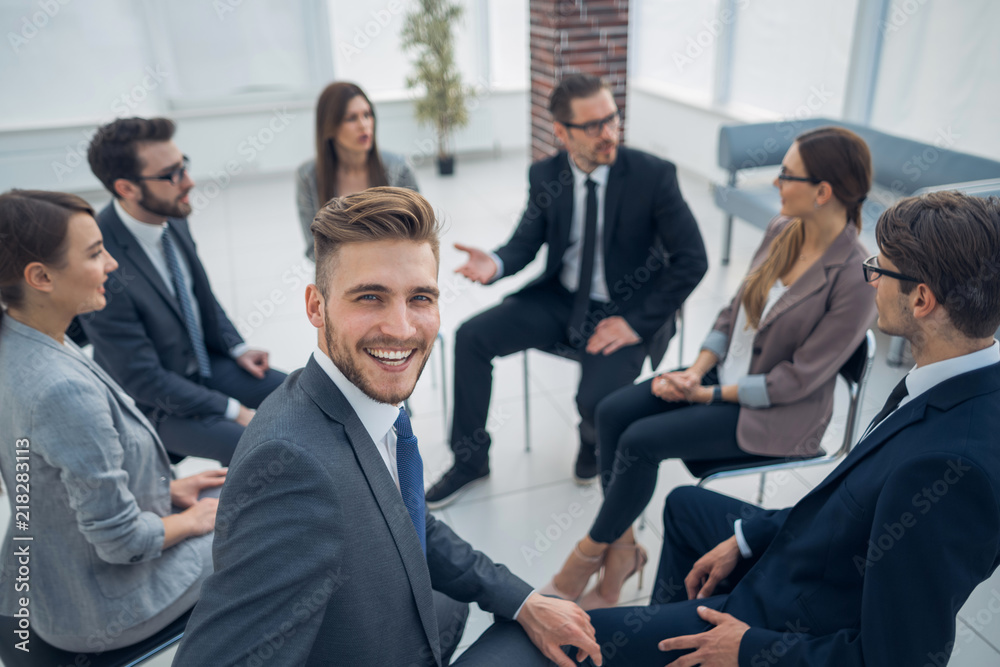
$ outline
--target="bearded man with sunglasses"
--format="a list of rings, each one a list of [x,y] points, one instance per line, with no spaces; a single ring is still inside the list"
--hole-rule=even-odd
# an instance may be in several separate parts
[[[456,244],[469,258],[456,272],[485,285],[518,273],[534,259],[543,245],[548,247],[544,272],[524,288],[506,297],[503,302],[463,323],[455,337],[454,417],[450,440],[455,465],[426,494],[432,510],[452,502],[473,483],[488,477],[490,436],[486,430],[492,383],[492,359],[530,348],[542,349],[581,361],[581,377],[576,400],[580,418],[580,447],[574,473],[579,484],[596,477],[596,436],[593,421],[596,404],[613,391],[635,380],[647,355],[656,367],[674,331],[674,314],[707,271],[707,258],[698,226],[678,187],[675,165],[644,152],[619,145],[621,118],[610,88],[596,76],[573,73],[562,80],[551,95],[549,107],[554,119],[554,135],[567,149],[530,167],[528,204],[507,244],[491,253],[468,246]]]
[[[106,248],[120,265],[108,278],[106,309],[78,317],[93,348],[95,359],[129,394],[155,426],[168,452],[177,457],[190,455],[217,460],[226,466],[255,408],[284,380],[285,374],[270,368],[267,351],[249,349],[215,298],[185,218],[193,211],[188,197],[195,184],[188,171],[188,159],[172,140],[175,124],[167,118],[132,118],[116,120],[98,129],[87,152],[91,170],[114,197],[97,217]]]

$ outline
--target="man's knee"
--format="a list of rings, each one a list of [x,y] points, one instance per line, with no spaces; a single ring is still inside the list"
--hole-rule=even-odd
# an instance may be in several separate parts
[[[663,520],[664,530],[684,530],[684,520],[680,517],[690,514],[690,509],[698,504],[705,493],[705,489],[695,486],[686,485],[677,487],[670,492],[665,500],[663,512]]]
[[[470,352],[474,351],[487,352],[491,358],[496,355],[488,351],[491,347],[491,335],[496,326],[490,322],[490,310],[470,318],[460,325],[455,335],[455,346],[456,356],[464,352]]]

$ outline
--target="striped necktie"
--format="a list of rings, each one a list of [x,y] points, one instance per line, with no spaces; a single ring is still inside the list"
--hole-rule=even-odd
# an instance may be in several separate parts
[[[161,238],[165,257],[182,313],[185,326],[191,342],[196,357],[199,375],[203,378],[208,378],[212,375],[208,352],[203,337],[196,320],[194,306],[183,277],[179,258],[172,232],[168,226],[164,230]]]

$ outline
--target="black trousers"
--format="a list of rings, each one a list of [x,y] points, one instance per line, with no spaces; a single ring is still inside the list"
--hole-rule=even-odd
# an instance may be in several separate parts
[[[229,464],[244,429],[241,425],[222,416],[190,417],[183,418],[168,414],[157,408],[149,416],[168,452],[178,457],[191,456],[218,460],[224,467]],[[232,358],[212,354],[210,358],[212,377],[202,381],[203,385],[236,399],[247,408],[256,409],[265,398],[284,381],[286,374],[270,368],[262,379],[255,378],[242,368]]]
[[[702,605],[717,609],[722,607],[728,595],[751,568],[756,559],[740,560],[732,573],[718,584],[711,597],[700,600],[688,600],[684,580],[697,559],[725,540],[733,536],[735,519],[750,519],[761,510],[757,506],[701,488],[686,486],[677,488],[667,497],[663,511],[664,533],[663,546],[650,605],[646,607],[622,607],[590,611],[591,620],[602,648],[605,667],[636,667],[668,664],[690,651],[661,652],[657,646],[662,639],[704,632],[712,627],[697,615],[696,607]]]
[[[488,452],[492,439],[486,428],[492,388],[492,359],[532,348],[545,350],[560,346],[579,355],[581,364],[581,379],[575,402],[581,418],[579,429],[581,447],[597,447],[594,417],[597,404],[612,391],[629,384],[639,375],[646,352],[643,345],[628,346],[608,356],[588,354],[582,349],[597,323],[604,318],[619,314],[614,305],[592,302],[586,323],[571,339],[567,332],[574,296],[555,280],[508,296],[497,306],[477,315],[463,323],[457,331],[455,345],[454,412],[450,444],[455,456],[455,465],[473,475],[489,470]]]
[[[655,489],[659,465],[664,459],[708,460],[744,457],[748,459],[768,459],[743,452],[736,442],[736,426],[740,408],[738,404],[722,403],[709,405],[664,401],[651,393],[651,379],[639,384],[623,388],[610,395],[598,406],[596,419],[599,442],[598,456],[605,499],[590,532],[591,539],[604,543],[612,542],[623,534],[648,504]],[[705,385],[717,384],[717,378],[714,369],[702,379]]]

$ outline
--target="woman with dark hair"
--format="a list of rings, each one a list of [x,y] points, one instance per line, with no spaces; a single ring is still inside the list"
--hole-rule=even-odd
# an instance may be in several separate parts
[[[375,140],[375,117],[372,105],[360,87],[349,82],[333,82],[320,94],[316,110],[316,137],[315,156],[297,169],[297,199],[300,221],[307,244],[306,256],[314,260],[314,241],[310,226],[316,213],[330,199],[359,192],[370,187],[385,186],[403,187],[418,191],[415,177],[402,156],[392,153],[379,151]]]
[[[858,346],[875,314],[874,295],[857,266],[868,256],[858,237],[861,227],[861,206],[871,186],[872,167],[868,147],[860,137],[845,129],[827,126],[799,135],[785,156],[775,183],[781,195],[781,214],[770,223],[735,298],[720,313],[696,360],[689,368],[666,373],[609,395],[597,407],[596,420],[604,501],[588,536],[578,543],[558,574],[542,592],[578,600],[586,610],[616,605],[623,583],[647,562],[647,554],[635,541],[632,524],[653,496],[660,461],[670,458],[688,460],[788,458],[819,454],[820,442],[831,416],[837,371]],[[601,570],[600,581],[584,595],[589,578]]]
[[[81,198],[63,193],[12,190],[0,196],[0,306],[0,392],[0,469],[13,514],[5,537],[30,536],[30,595],[16,583],[21,562],[10,548],[0,558],[0,615],[13,616],[21,598],[29,597],[32,629],[48,643],[68,651],[104,651],[132,644],[156,633],[193,606],[212,567],[211,544],[218,498],[198,498],[204,490],[218,491],[225,478],[225,468],[174,481],[166,452],[154,429],[123,390],[64,334],[74,317],[102,309],[106,303],[104,283],[118,264],[106,251],[92,208]]]

